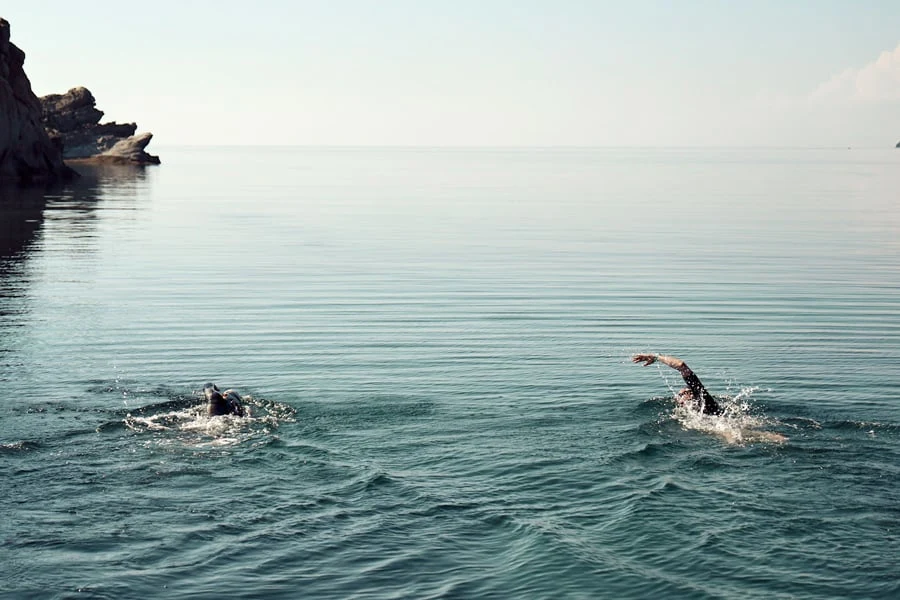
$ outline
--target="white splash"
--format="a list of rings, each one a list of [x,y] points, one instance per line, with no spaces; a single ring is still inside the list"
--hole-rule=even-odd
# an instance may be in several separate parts
[[[205,403],[178,410],[174,410],[147,415],[134,415],[130,413],[125,417],[124,423],[127,428],[138,433],[149,432],[160,434],[169,434],[184,443],[194,446],[216,446],[237,444],[261,434],[277,429],[280,423],[293,421],[294,411],[288,407],[272,402],[257,402],[250,396],[244,396],[243,401],[247,414],[242,417],[229,415],[209,416]]]
[[[684,428],[716,435],[728,443],[737,445],[760,442],[771,443],[784,443],[789,439],[785,436],[762,428],[776,424],[773,421],[754,413],[750,398],[757,387],[745,387],[733,396],[717,396],[724,413],[717,415],[704,414],[694,407],[676,405],[672,415]]]

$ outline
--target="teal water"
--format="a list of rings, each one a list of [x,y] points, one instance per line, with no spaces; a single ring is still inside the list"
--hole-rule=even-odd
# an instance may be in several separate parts
[[[900,395],[900,150],[169,148],[159,168],[89,170],[77,184],[45,190],[0,189],[0,567],[0,595],[12,598],[893,598],[900,595]],[[680,379],[672,369],[631,365],[634,352],[662,352],[683,358],[730,408],[725,417],[698,417],[673,406]],[[251,418],[205,418],[198,393],[207,380],[247,395]]]

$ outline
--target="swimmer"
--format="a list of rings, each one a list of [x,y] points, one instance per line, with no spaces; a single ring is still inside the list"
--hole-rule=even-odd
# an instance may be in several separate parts
[[[237,416],[244,416],[244,409],[241,403],[241,397],[235,390],[229,389],[222,393],[214,383],[207,383],[204,387],[204,394],[208,402],[207,409],[208,416],[234,415]]]
[[[654,354],[637,354],[632,357],[632,363],[643,363],[646,367],[658,361],[680,372],[687,386],[679,391],[676,396],[676,400],[680,406],[689,406],[707,415],[720,415],[723,411],[719,404],[707,390],[700,380],[687,365],[683,360],[669,356]]]

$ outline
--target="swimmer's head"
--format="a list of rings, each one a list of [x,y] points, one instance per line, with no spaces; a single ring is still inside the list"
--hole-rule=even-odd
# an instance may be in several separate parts
[[[211,399],[213,392],[218,393],[219,391],[218,387],[212,383],[206,383],[203,390],[205,396],[207,400]]]
[[[210,390],[208,395],[207,414],[210,416],[214,416],[228,414],[228,404],[226,400],[218,390]]]
[[[676,395],[676,401],[680,404],[684,405],[689,403],[693,401],[693,394],[690,388],[685,387],[680,390]]]

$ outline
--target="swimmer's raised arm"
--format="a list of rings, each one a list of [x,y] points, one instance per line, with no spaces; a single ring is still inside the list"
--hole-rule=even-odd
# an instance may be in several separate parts
[[[697,376],[687,365],[684,361],[678,358],[670,356],[655,354],[637,354],[632,357],[633,363],[643,363],[646,367],[658,361],[678,371],[682,376],[693,397],[698,399],[702,398],[713,409],[718,410],[715,401]]]
[[[632,357],[632,361],[635,363],[644,363],[644,366],[648,366],[658,361],[672,368],[680,371],[683,369],[687,368],[683,360],[670,356],[655,354],[637,354]]]

